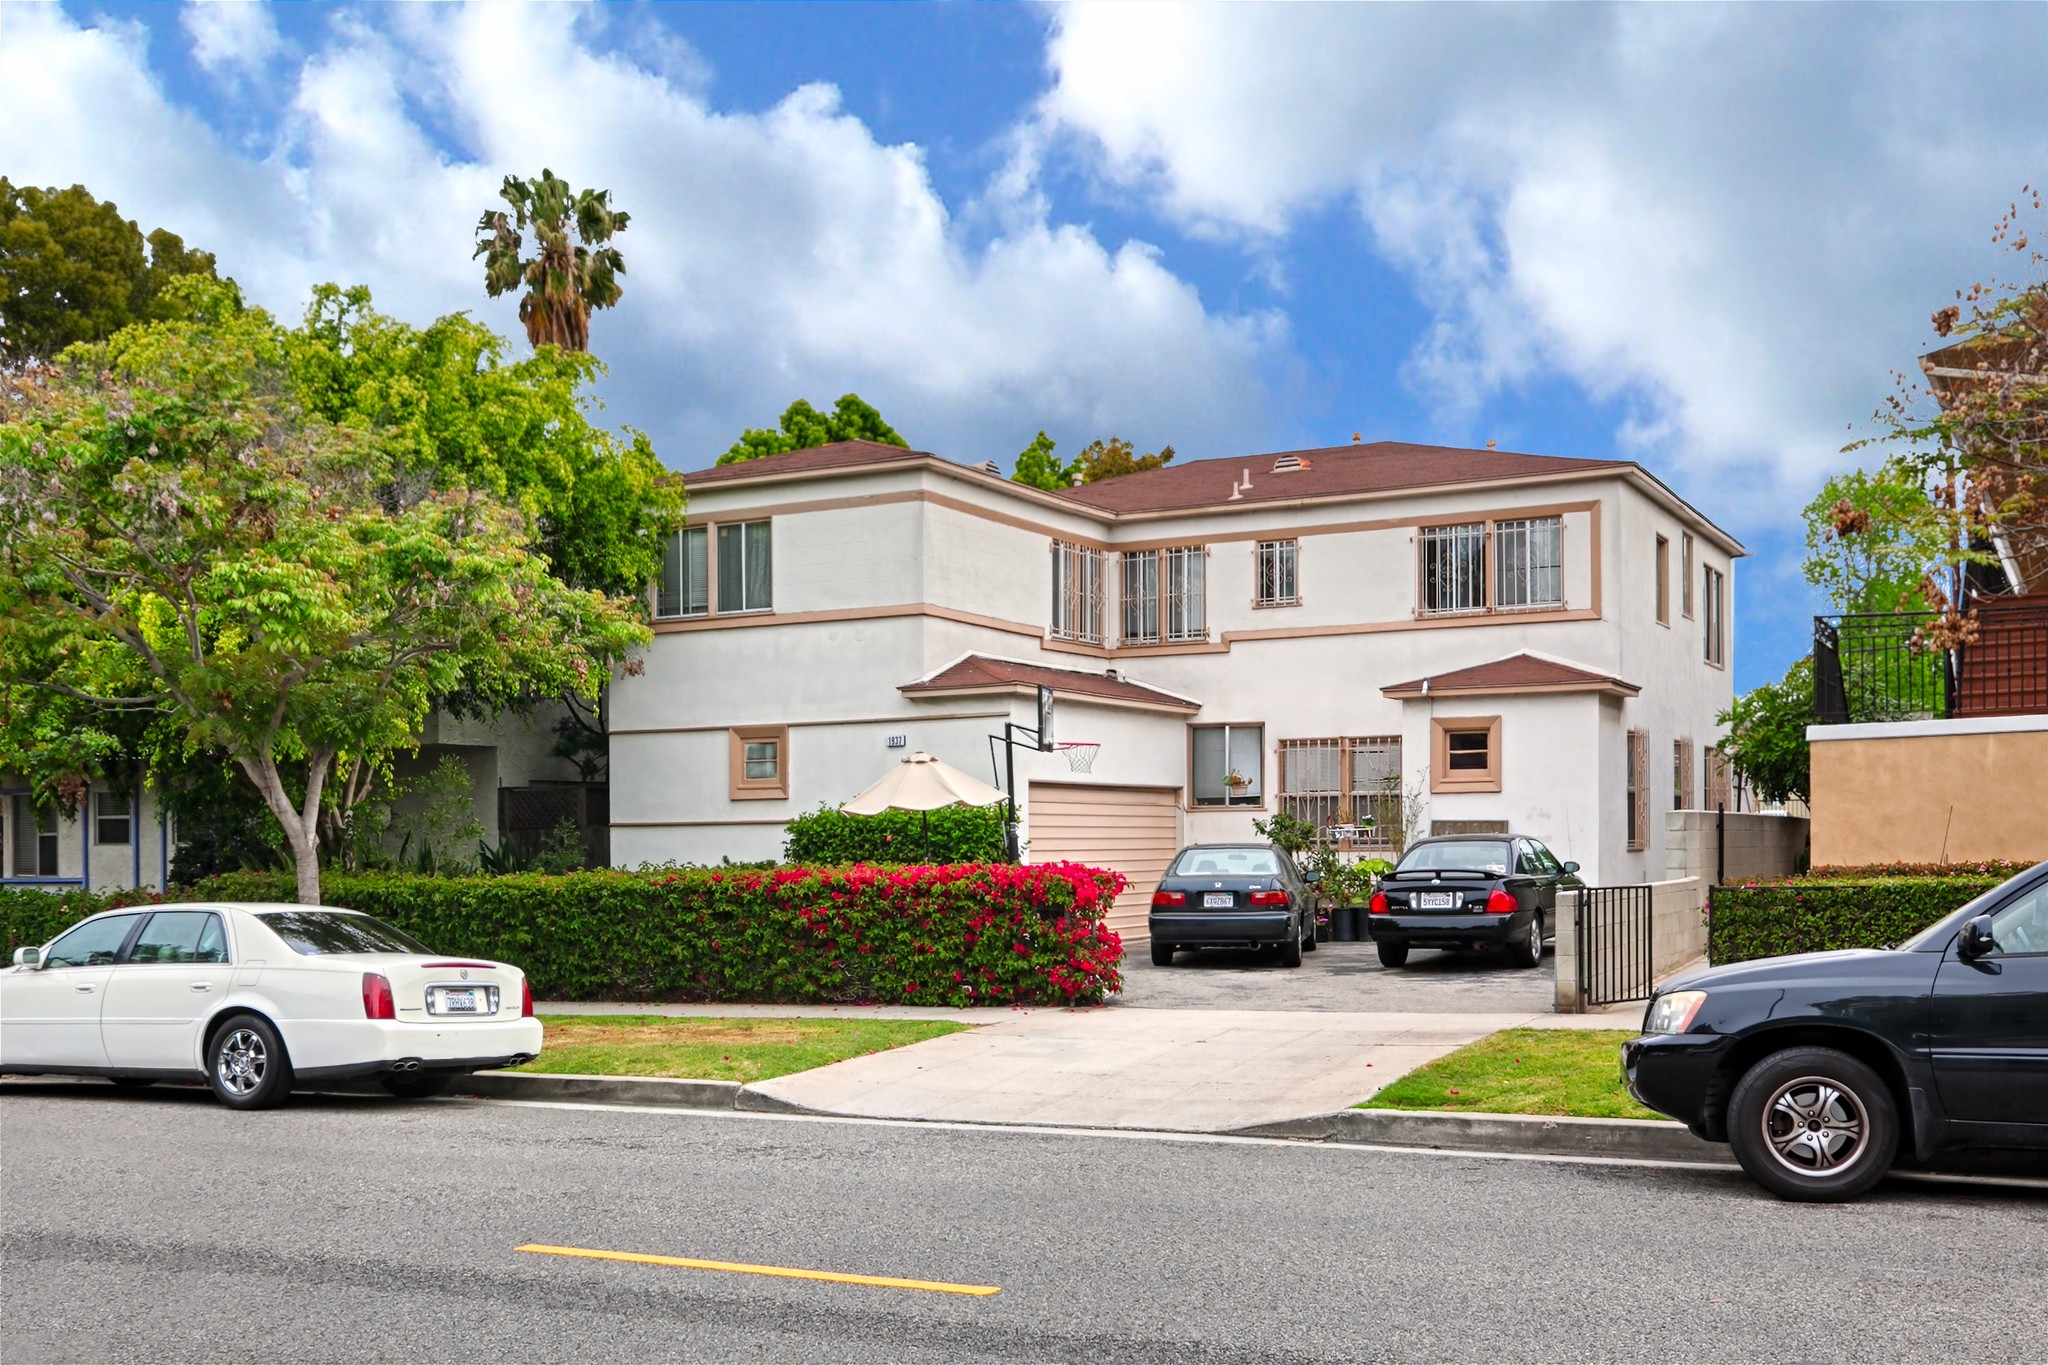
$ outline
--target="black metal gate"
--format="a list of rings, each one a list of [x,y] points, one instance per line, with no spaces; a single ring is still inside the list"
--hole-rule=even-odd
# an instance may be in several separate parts
[[[1577,890],[1574,917],[1575,959],[1579,1008],[1584,1008],[1646,998],[1654,985],[1653,894],[1649,885],[1586,887]]]

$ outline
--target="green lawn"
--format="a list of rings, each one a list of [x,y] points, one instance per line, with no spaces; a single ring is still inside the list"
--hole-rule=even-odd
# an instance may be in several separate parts
[[[1490,1035],[1398,1079],[1357,1108],[1452,1111],[1644,1119],[1663,1118],[1639,1105],[1627,1094],[1620,1077],[1619,1045],[1635,1031],[1560,1029],[1511,1029]]]
[[[671,1077],[751,1082],[785,1075],[950,1034],[969,1026],[953,1022],[870,1019],[700,1018],[657,1016],[543,1016],[544,1050],[538,1059],[516,1070],[539,1073]]]

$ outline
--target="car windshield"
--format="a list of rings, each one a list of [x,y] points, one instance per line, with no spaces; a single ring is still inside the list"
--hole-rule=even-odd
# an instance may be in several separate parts
[[[1396,869],[1396,873],[1447,871],[1480,872],[1498,876],[1505,874],[1509,864],[1508,848],[1506,842],[1462,840],[1422,844],[1410,849],[1402,858]]]
[[[303,955],[362,953],[431,953],[430,949],[404,933],[368,915],[320,910],[294,910],[262,913],[256,917],[280,937],[293,950]]]
[[[1183,851],[1169,875],[1182,876],[1275,877],[1282,875],[1279,860],[1271,850],[1255,848],[1197,847]]]

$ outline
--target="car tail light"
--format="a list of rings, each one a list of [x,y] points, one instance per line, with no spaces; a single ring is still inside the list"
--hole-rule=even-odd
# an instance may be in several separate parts
[[[1176,891],[1156,890],[1153,895],[1151,904],[1156,907],[1180,907],[1186,904],[1187,898],[1185,893]]]
[[[1389,906],[1386,894],[1377,892],[1372,895],[1368,904],[1369,914],[1389,914]]]
[[[1289,897],[1285,891],[1270,890],[1258,891],[1250,892],[1249,899],[1250,904],[1257,906],[1286,905]]]
[[[390,982],[384,975],[367,971],[362,978],[362,994],[365,1017],[372,1020],[395,1020],[396,1015],[394,999]]]
[[[521,1017],[530,1018],[535,1015],[530,979],[522,978],[522,994]]]
[[[1488,914],[1512,914],[1519,908],[1516,898],[1511,894],[1500,888],[1496,888],[1489,895],[1485,909]]]

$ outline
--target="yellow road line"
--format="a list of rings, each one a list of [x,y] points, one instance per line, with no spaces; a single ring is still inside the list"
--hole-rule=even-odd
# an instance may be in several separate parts
[[[977,1296],[988,1296],[1001,1292],[998,1286],[960,1284],[740,1263],[736,1263],[605,1250],[526,1244],[514,1249],[520,1252],[729,1272]]]

